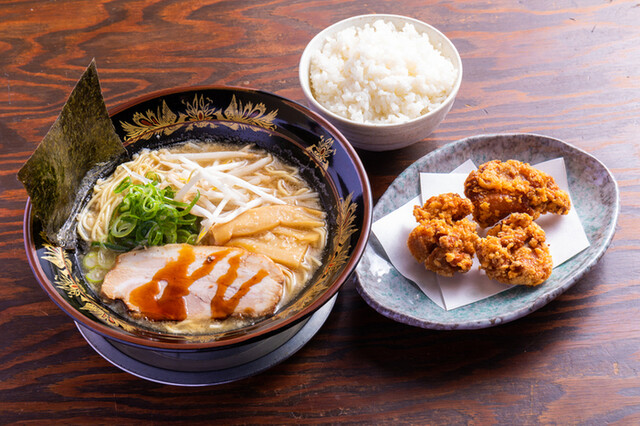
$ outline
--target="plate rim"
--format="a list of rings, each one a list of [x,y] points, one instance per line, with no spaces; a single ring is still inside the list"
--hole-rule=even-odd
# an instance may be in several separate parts
[[[77,329],[86,342],[95,352],[112,365],[125,372],[141,379],[165,385],[188,387],[216,386],[241,380],[258,375],[292,357],[316,335],[327,321],[334,307],[338,294],[336,294],[319,309],[312,313],[306,322],[291,337],[267,354],[246,363],[216,370],[188,371],[171,370],[144,362],[128,355],[115,346],[109,339],[79,323],[75,322]]]
[[[362,260],[356,268],[356,290],[369,306],[384,316],[398,322],[422,328],[440,330],[469,330],[486,328],[513,321],[525,316],[539,309],[549,303],[571,287],[596,265],[610,245],[616,230],[620,208],[620,196],[618,184],[613,174],[605,164],[594,156],[574,145],[553,137],[534,133],[515,132],[513,133],[494,133],[475,135],[456,140],[428,153],[415,161],[401,172],[392,182],[380,198],[374,207],[374,216],[382,200],[390,194],[398,179],[402,178],[406,172],[432,157],[436,157],[446,150],[450,150],[459,145],[471,145],[477,140],[484,140],[494,138],[510,138],[523,136],[544,139],[575,152],[598,164],[610,178],[614,188],[613,194],[615,198],[613,205],[614,213],[598,250],[569,280],[551,291],[538,297],[531,303],[516,310],[480,319],[464,321],[432,321],[428,319],[419,318],[409,313],[395,311],[391,308],[383,304],[367,291],[366,286],[362,284],[362,275],[360,271]],[[374,239],[370,238],[362,258],[366,257],[366,252]],[[432,303],[436,308],[440,309],[430,298],[427,303]],[[396,268],[386,259],[392,269]],[[407,279],[411,284],[415,285],[411,280]],[[466,305],[456,309],[464,309]]]

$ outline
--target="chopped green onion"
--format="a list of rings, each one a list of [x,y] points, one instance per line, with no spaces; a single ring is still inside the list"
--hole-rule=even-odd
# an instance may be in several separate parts
[[[89,272],[85,274],[86,279],[92,284],[97,284],[102,282],[105,276],[108,271],[104,269],[98,268],[94,268],[89,271]]]
[[[132,184],[131,179],[131,178],[127,176],[127,177],[120,182],[120,183],[114,190],[115,193],[120,193],[126,189]]]
[[[98,247],[103,248],[117,252],[123,252],[128,250],[127,247],[120,245],[112,243],[106,242],[99,242],[95,241],[90,245],[93,247]]]
[[[90,269],[95,268],[98,264],[98,256],[96,251],[91,251],[86,255],[84,256],[83,261],[83,265],[85,269]]]
[[[101,268],[109,270],[114,264],[116,260],[116,256],[114,252],[110,250],[101,248],[97,253],[97,266],[101,267]]]
[[[174,200],[175,192],[170,187],[160,188],[157,174],[149,171],[146,176],[151,182],[144,184],[132,184],[130,177],[123,179],[114,191],[125,193],[123,200],[114,211],[111,219],[107,241],[98,244],[111,249],[119,251],[124,251],[139,247],[153,246],[181,242],[194,243],[197,239],[200,218],[190,213],[200,197],[200,193],[189,203]]]
[[[152,171],[148,171],[145,175],[145,179],[146,178],[154,182],[159,183],[161,182],[161,178],[160,177],[156,172]]]

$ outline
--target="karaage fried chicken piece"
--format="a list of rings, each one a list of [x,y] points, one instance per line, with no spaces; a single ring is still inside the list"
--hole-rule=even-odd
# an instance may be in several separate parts
[[[480,263],[480,268],[486,271],[487,276],[505,284],[536,286],[545,281],[551,274],[553,265],[544,230],[534,222],[531,216],[525,213],[513,213],[489,230],[486,237],[478,239],[476,246],[476,253]]]
[[[444,276],[451,276],[456,272],[466,272],[471,268],[475,251],[475,243],[478,238],[475,223],[465,217],[472,213],[472,205],[470,201],[452,193],[448,193],[432,197],[426,201],[422,207],[414,206],[414,215],[419,224],[410,234],[407,243],[409,249],[413,256],[428,269]]]
[[[466,180],[464,185],[466,197],[470,199],[474,208],[474,218],[482,228],[491,226],[514,212],[527,213],[534,219],[545,213],[567,214],[570,209],[570,202],[569,195],[558,187],[553,178],[547,174],[534,168],[527,163],[514,160],[503,162],[499,160],[494,160],[481,165],[477,170],[470,173]]]

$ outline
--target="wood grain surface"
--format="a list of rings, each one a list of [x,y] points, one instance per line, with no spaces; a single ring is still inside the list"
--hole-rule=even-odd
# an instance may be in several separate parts
[[[239,1],[179,0],[6,1],[0,2],[0,424],[175,423],[259,424],[310,423],[418,424],[640,424],[640,92],[640,4],[638,0],[518,1],[513,0],[303,1],[267,0]],[[404,168],[434,149],[461,138],[485,133],[532,132],[560,138],[596,156],[615,174],[621,193],[621,211],[616,235],[606,255],[575,286],[542,309],[514,322],[483,330],[447,332],[424,330],[396,323],[378,314],[359,297],[352,281],[342,288],[331,316],[313,340],[288,360],[257,376],[229,384],[199,388],[166,386],[139,379],[112,366],[89,347],[68,317],[42,292],[28,265],[23,245],[22,220],[27,194],[15,175],[50,127],[85,66],[95,57],[109,108],[147,92],[179,86],[221,84],[258,88],[303,102],[297,78],[297,62],[306,44],[319,30],[345,17],[369,13],[395,13],[422,19],[444,32],[457,45],[464,64],[463,83],[453,109],[435,133],[413,147],[386,153],[359,152],[369,174],[376,201]]]

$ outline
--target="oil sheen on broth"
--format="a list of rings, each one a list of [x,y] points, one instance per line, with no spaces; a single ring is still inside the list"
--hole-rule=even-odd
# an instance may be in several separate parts
[[[91,286],[115,310],[147,327],[158,331],[180,334],[198,334],[224,331],[248,325],[264,317],[263,301],[255,298],[259,282],[265,281],[263,269],[274,262],[282,276],[282,293],[278,296],[274,286],[264,290],[270,299],[277,296],[276,311],[299,293],[319,266],[326,243],[326,214],[322,210],[318,194],[301,176],[296,168],[267,152],[251,145],[242,146],[191,141],[169,149],[143,150],[130,161],[117,167],[113,174],[97,182],[90,200],[78,216],[78,234],[90,249],[82,257],[84,273]],[[186,218],[193,221],[174,232],[175,224],[139,220],[133,232],[129,212],[135,208],[135,195],[150,192],[170,197],[185,210],[190,209]],[[233,249],[234,260],[228,260],[227,277],[217,277],[212,290],[204,289],[193,270],[196,265],[214,270],[201,250],[206,247]],[[102,289],[105,274],[119,277],[117,283],[129,282],[124,266],[148,265],[147,275],[139,274],[144,282],[127,285],[132,288],[111,288],[111,279],[107,293]],[[195,316],[152,314],[147,307],[138,312],[136,307],[163,300],[168,311],[180,311],[188,305]],[[211,311],[205,316],[194,307],[197,301],[180,302],[192,290],[198,298],[211,297]],[[248,264],[257,269],[249,274],[236,294],[224,294],[232,275],[242,277]],[[181,285],[167,285],[167,279],[153,281],[153,276],[169,270]],[[203,259],[186,261],[184,256],[192,256],[184,243],[192,246]],[[146,200],[139,206],[145,213],[152,202]],[[171,251],[173,260],[163,259]],[[144,297],[150,297],[155,300],[144,302]],[[142,240],[134,240],[133,233]]]

